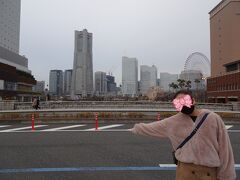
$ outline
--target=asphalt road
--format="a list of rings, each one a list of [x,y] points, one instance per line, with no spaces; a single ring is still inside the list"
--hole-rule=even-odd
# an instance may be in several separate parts
[[[168,140],[147,137],[137,136],[125,131],[102,131],[98,132],[92,131],[39,131],[34,132],[22,130],[15,132],[0,132],[0,180],[70,180],[74,179],[87,180],[166,180],[173,180],[175,177],[175,170],[140,170],[136,168],[158,167],[159,164],[172,164],[171,146]],[[240,132],[238,131],[229,132],[234,152],[236,164],[240,164],[240,142],[239,140]],[[53,124],[45,127],[40,127],[41,130],[52,128],[58,128],[66,125],[63,124]],[[132,127],[132,123],[112,129],[126,129]],[[240,130],[240,124],[235,124],[230,130]],[[23,128],[25,125],[12,125],[12,128]],[[73,130],[82,129],[87,127],[74,127]],[[240,172],[238,169],[237,173],[240,180]],[[11,127],[3,127],[8,130]],[[95,125],[86,125],[88,127]],[[16,171],[22,170],[21,173]],[[130,170],[126,168],[134,168]],[[120,167],[124,167],[122,170]]]

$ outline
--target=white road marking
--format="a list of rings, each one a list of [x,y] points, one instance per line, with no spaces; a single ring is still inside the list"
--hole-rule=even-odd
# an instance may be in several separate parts
[[[98,126],[98,130],[108,129],[111,128],[123,126],[125,124],[113,124],[115,125],[110,125],[99,127]],[[92,129],[87,129],[83,131],[95,131],[95,128],[90,128]]]
[[[226,129],[229,129],[234,126],[232,125],[225,125]]]
[[[20,130],[30,129],[33,127],[31,126],[26,126],[28,127],[17,128],[9,129],[0,131],[1,132],[14,132]],[[35,128],[47,126],[49,125],[36,125]]]
[[[92,130],[62,130],[52,131],[55,132],[130,132],[129,129],[110,129],[108,130],[96,130],[98,131]],[[19,133],[23,133],[32,132],[31,130],[23,130],[21,131],[0,131],[0,133],[5,133],[5,132],[9,133],[11,132],[15,133],[15,132]],[[228,130],[229,133],[240,133],[240,130]],[[40,130],[36,130],[33,132],[46,132],[48,131]]]
[[[74,125],[70,126],[67,126],[55,128],[48,129],[42,130],[40,131],[56,131],[65,129],[69,129],[72,128],[86,126],[84,125]]]
[[[35,130],[35,132],[48,132],[52,131],[57,132],[86,132],[90,131],[91,132],[96,131],[95,128],[85,129],[69,129],[72,128],[87,126],[84,124],[80,124],[78,125],[65,126],[61,127],[53,128],[41,130]],[[110,129],[116,127],[124,126],[126,124],[111,124],[113,125],[108,125],[99,127],[97,131],[98,132],[128,132],[131,130],[129,129]],[[31,129],[31,126],[27,126],[29,127],[25,127],[9,129],[0,130],[0,134],[2,132],[32,132],[31,130],[27,130],[27,129]],[[228,132],[231,133],[240,133],[240,131],[239,129],[235,130],[229,129],[233,127],[233,125],[226,125],[226,129],[228,129]],[[39,127],[44,127],[49,125],[37,125],[34,127],[38,128]],[[0,128],[8,127],[12,125],[0,125]]]
[[[174,168],[178,166],[174,164],[159,164],[159,167]]]
[[[175,170],[177,166],[178,165],[172,164],[159,164],[159,167],[163,169],[160,170]],[[238,172],[240,169],[240,164],[235,164],[235,168]]]
[[[240,130],[228,130],[229,133],[240,133]]]
[[[7,127],[11,126],[9,125],[1,125],[0,128]]]

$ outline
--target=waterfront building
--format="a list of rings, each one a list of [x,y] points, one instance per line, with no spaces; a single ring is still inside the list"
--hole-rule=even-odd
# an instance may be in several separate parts
[[[208,102],[220,102],[218,103],[233,101],[240,101],[240,34],[239,36],[240,28],[240,0],[222,0],[219,4],[210,11],[210,29],[211,51],[211,77],[207,79],[207,94]]]
[[[33,92],[33,87],[36,83],[35,79],[32,75],[30,70],[28,68],[28,59],[24,56],[19,55],[20,31],[20,22],[21,4],[21,0],[0,0],[0,100],[9,100],[28,101],[32,101],[32,96],[37,95],[37,93]]]

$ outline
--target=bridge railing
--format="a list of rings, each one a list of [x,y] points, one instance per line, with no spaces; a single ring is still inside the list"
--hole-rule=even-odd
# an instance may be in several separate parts
[[[43,101],[45,102],[40,102],[40,108],[43,109],[95,109],[99,108],[102,109],[117,109],[121,108],[126,109],[173,109],[172,103],[170,102],[162,102],[140,101]],[[1,101],[0,104],[0,110],[29,110],[33,109],[32,104],[31,102],[23,102],[5,101]],[[213,110],[235,111],[240,111],[240,104],[236,106],[236,104],[234,105],[230,103],[229,104],[213,103],[198,103],[197,105],[199,108],[203,108]]]

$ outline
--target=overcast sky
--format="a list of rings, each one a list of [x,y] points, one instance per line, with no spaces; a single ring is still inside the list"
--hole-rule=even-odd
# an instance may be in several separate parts
[[[158,69],[158,78],[160,72],[166,72],[178,74],[183,70],[185,61],[190,54],[197,51],[203,53],[210,59],[210,40],[209,11],[218,4],[220,0],[147,0],[22,0],[21,23],[20,54],[26,56],[29,60],[29,67],[37,81],[44,80],[48,84],[50,69],[72,69],[73,65],[74,39],[74,30],[83,30],[85,27],[89,32],[93,33],[93,71],[99,71],[112,72],[116,78],[117,84],[121,83],[121,66],[122,56],[137,57],[139,65],[156,65]]]

